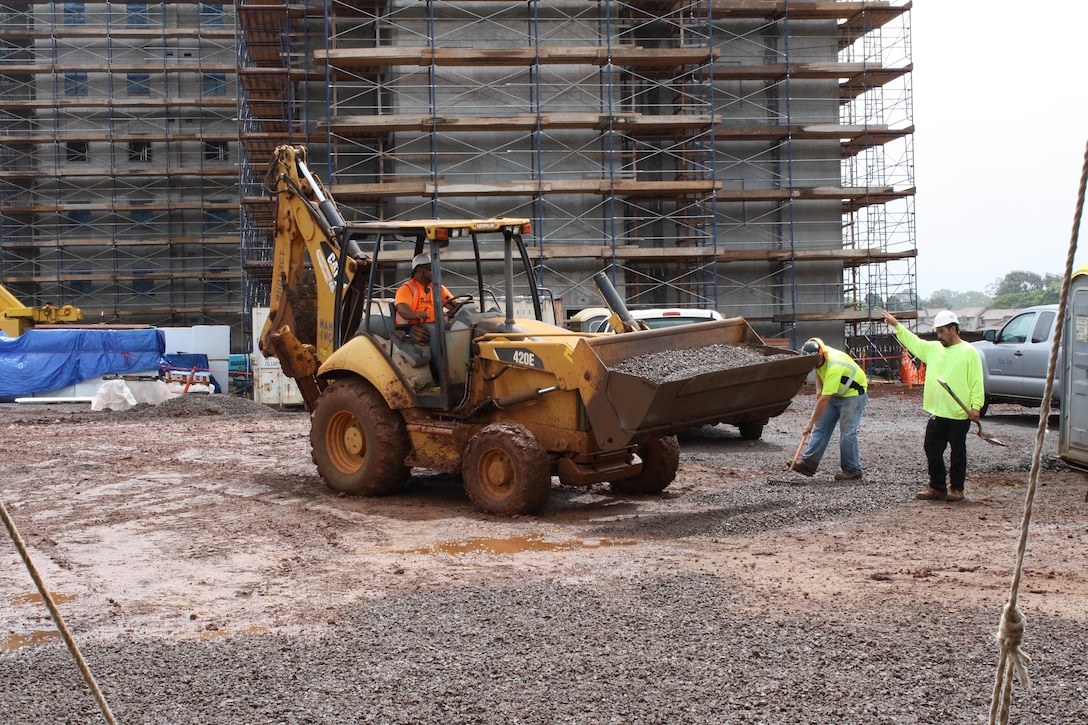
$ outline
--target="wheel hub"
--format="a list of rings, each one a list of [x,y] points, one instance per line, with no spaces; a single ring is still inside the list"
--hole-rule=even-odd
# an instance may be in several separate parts
[[[482,462],[481,471],[483,479],[491,489],[500,490],[510,486],[514,478],[515,473],[510,460],[500,453],[492,453]]]
[[[343,435],[343,444],[345,451],[354,456],[362,456],[365,451],[365,437],[360,430],[358,424],[354,424],[346,427]]]

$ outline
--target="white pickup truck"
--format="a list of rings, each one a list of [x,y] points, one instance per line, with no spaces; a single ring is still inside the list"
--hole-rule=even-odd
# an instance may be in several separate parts
[[[973,343],[982,356],[985,380],[986,407],[993,403],[1009,403],[1038,408],[1042,402],[1051,350],[1058,318],[1058,304],[1027,307],[1011,319],[997,332],[987,330],[984,340]],[[1052,407],[1058,407],[1060,396],[1060,370],[1061,358],[1059,353],[1058,365],[1052,393]]]

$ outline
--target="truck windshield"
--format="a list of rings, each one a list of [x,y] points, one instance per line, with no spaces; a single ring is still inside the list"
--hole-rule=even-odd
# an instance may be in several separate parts
[[[1023,343],[1028,339],[1028,335],[1031,330],[1037,314],[1033,312],[1023,314],[1013,318],[1003,329],[997,342],[1000,343]]]

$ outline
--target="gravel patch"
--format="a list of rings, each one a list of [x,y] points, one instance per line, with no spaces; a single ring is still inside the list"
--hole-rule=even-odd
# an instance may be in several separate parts
[[[0,420],[14,455],[0,461],[0,491],[54,591],[66,595],[60,607],[120,723],[214,724],[608,724],[662,723],[961,724],[986,722],[998,653],[993,636],[1007,592],[1037,416],[1021,408],[997,407],[982,423],[1007,449],[970,439],[968,501],[958,504],[915,502],[924,471],[920,392],[876,386],[861,429],[865,480],[839,483],[836,441],[812,479],[785,470],[816,397],[807,390],[753,442],[729,425],[711,426],[681,433],[681,475],[662,497],[615,496],[602,487],[553,487],[551,503],[541,517],[491,517],[474,510],[455,478],[418,470],[404,493],[375,499],[338,496],[324,488],[309,459],[306,413],[281,413],[229,396],[193,396],[123,412],[0,409]],[[1022,598],[1033,688],[1014,690],[1012,721],[1048,725],[1088,722],[1088,616],[1084,614],[1087,532],[1083,481],[1055,457],[1056,418],[1047,441]],[[27,604],[27,576],[10,545],[0,572],[0,607],[8,637],[0,655],[0,722],[36,725],[101,723],[96,705],[40,605]]]
[[[826,521],[841,520],[849,517],[897,507],[912,496],[918,486],[901,482],[867,483],[805,480],[798,477],[791,479],[771,479],[765,482],[748,482],[724,491],[698,495],[685,502],[683,512],[666,510],[655,516],[641,515],[637,518],[600,527],[595,531],[601,535],[640,535],[670,537],[705,537],[748,534],[788,529]]]
[[[796,359],[796,355],[775,352],[767,353],[765,348],[737,345],[715,344],[699,348],[657,351],[625,359],[608,368],[613,372],[622,373],[644,378],[658,384],[681,380],[703,374],[785,359]]]
[[[245,636],[173,644],[132,639],[88,644],[86,651],[120,722],[189,724],[342,723],[518,723],[529,725],[556,723],[836,723],[840,724],[984,722],[996,654],[987,632],[993,622],[975,613],[944,613],[923,602],[895,614],[892,623],[842,617],[826,611],[799,618],[737,612],[743,596],[712,577],[660,577],[615,583],[607,593],[580,586],[543,585],[512,589],[475,589],[401,596],[331,614],[337,621],[329,630],[311,637]],[[0,674],[5,684],[0,705],[24,724],[101,722],[70,660],[57,648],[39,648],[0,658]],[[1088,641],[1088,625],[1067,621],[1039,621],[1031,649],[1038,654],[1034,689],[1017,695],[1015,722],[1065,723],[1084,722],[1084,650],[1067,643]],[[1071,681],[1048,676],[1052,672],[1065,672]]]
[[[126,411],[122,411],[117,414],[125,420],[212,416],[222,416],[230,418],[265,418],[280,415],[274,408],[244,398],[226,395],[182,395],[167,400],[158,405],[138,405]]]
[[[220,394],[186,394],[169,399],[158,405],[138,404],[128,410],[120,411],[109,409],[92,412],[88,403],[62,403],[54,404],[38,403],[0,404],[0,420],[6,423],[24,423],[33,425],[117,423],[125,421],[166,420],[177,418],[195,418],[207,416],[259,419],[299,413],[297,409],[278,410],[245,398]]]

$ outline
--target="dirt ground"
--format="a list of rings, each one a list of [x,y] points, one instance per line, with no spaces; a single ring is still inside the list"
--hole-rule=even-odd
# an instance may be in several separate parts
[[[761,441],[742,441],[729,425],[682,435],[682,470],[663,497],[615,497],[604,486],[582,489],[555,486],[548,508],[542,516],[507,519],[475,512],[454,478],[418,470],[406,491],[384,499],[340,496],[324,487],[310,461],[306,413],[275,412],[240,399],[177,401],[168,408],[96,413],[8,406],[1,412],[8,452],[0,469],[3,498],[50,585],[82,633],[107,638],[123,630],[184,637],[215,632],[292,629],[320,626],[330,615],[312,603],[313,594],[344,604],[401,591],[553,577],[596,577],[663,568],[737,573],[759,598],[832,602],[862,612],[901,597],[1001,601],[1007,588],[1021,520],[1037,411],[1006,407],[983,420],[988,433],[1013,443],[1008,449],[990,447],[972,435],[968,500],[959,505],[909,501],[864,515],[818,516],[809,524],[732,536],[691,535],[680,523],[700,514],[701,496],[755,480],[773,487],[830,486],[837,456],[834,438],[820,472],[812,480],[783,470],[814,398],[806,388],[785,414],[771,421]],[[1057,431],[1050,430],[1040,475],[1023,594],[1030,607],[1061,616],[1088,617],[1088,574],[1083,566],[1088,533],[1085,477],[1054,460]],[[866,481],[924,480],[920,438],[924,422],[919,389],[875,385],[862,434]],[[7,651],[49,624],[33,608],[32,586],[21,566],[7,566],[0,578],[5,620],[18,623],[2,642]],[[633,523],[665,516],[674,522],[642,535]]]
[[[189,640],[247,633],[316,634],[334,626],[345,607],[406,593],[480,587],[521,587],[553,582],[608,588],[608,581],[695,572],[729,581],[740,594],[739,605],[773,618],[833,610],[840,621],[870,621],[874,613],[927,602],[944,609],[992,610],[994,629],[1009,591],[1039,411],[997,405],[982,422],[986,431],[1010,444],[1002,449],[971,436],[967,501],[953,504],[914,501],[913,492],[925,487],[920,388],[874,383],[862,430],[863,482],[835,483],[837,436],[813,479],[785,471],[815,398],[806,387],[784,415],[769,422],[760,441],[745,441],[728,425],[681,434],[681,472],[662,497],[616,497],[604,485],[582,490],[554,485],[549,505],[541,516],[505,518],[481,514],[472,507],[455,478],[417,470],[405,492],[373,499],[337,495],[322,485],[310,460],[306,413],[272,411],[244,400],[214,396],[119,412],[94,413],[71,406],[0,405],[5,451],[0,464],[0,494],[71,629],[80,637],[103,641],[128,636]],[[1057,460],[1054,415],[1042,454],[1019,606],[1032,618],[1044,617],[1088,621],[1088,510],[1086,477]],[[56,634],[10,541],[1,548],[6,564],[0,572],[1,652],[10,654],[55,642]]]

